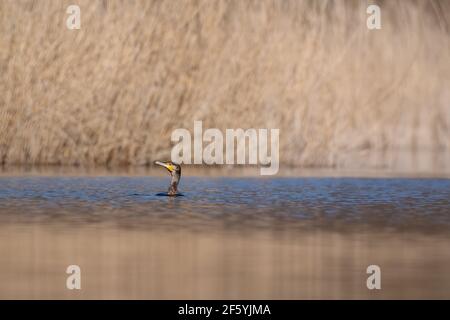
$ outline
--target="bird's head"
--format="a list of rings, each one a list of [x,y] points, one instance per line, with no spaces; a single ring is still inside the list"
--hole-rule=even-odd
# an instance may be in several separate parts
[[[172,176],[173,175],[177,174],[180,175],[181,173],[181,166],[178,164],[174,163],[170,161],[163,161],[165,162],[159,161],[158,161],[153,162],[157,165],[159,165],[166,168]]]

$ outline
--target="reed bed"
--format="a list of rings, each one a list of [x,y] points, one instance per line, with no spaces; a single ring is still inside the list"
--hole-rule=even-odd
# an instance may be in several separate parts
[[[406,162],[429,168],[448,168],[450,148],[450,1],[302,1],[298,0],[268,1],[98,1],[76,0],[81,9],[81,30],[66,29],[66,7],[74,2],[49,0],[29,1],[1,0],[0,5],[0,159],[1,164],[146,165],[156,159],[169,157],[172,145],[170,135],[175,128],[193,129],[193,120],[203,120],[203,128],[280,128],[280,162],[286,166],[353,168],[402,167]],[[372,3],[381,5],[382,30],[368,30],[366,7]]]

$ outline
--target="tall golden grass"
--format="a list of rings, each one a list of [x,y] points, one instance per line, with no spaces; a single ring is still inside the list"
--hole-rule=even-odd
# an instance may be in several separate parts
[[[418,165],[448,168],[450,144],[450,1],[375,1],[382,9],[382,30],[367,30],[367,6],[374,2],[313,0],[205,1],[58,1],[52,0],[24,1],[2,0],[0,6],[0,163],[9,164],[146,165],[155,159],[170,157],[170,134],[176,127],[192,129],[194,120],[203,120],[204,127],[229,128],[280,128],[280,158],[282,165],[336,167],[398,167],[409,161]],[[67,6],[75,3],[81,7],[81,30],[66,29]]]

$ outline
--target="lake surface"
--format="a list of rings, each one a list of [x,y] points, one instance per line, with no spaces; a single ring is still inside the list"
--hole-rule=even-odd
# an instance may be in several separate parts
[[[282,298],[286,299],[323,298],[450,298],[450,179],[370,178],[294,178],[182,177],[180,187],[183,197],[167,197],[157,195],[167,190],[169,178],[156,176],[133,177],[51,176],[10,177],[2,176],[0,183],[0,298],[76,298],[199,299]],[[78,264],[82,270],[82,290],[67,290],[65,286],[67,265]],[[366,268],[370,265],[380,265],[382,276],[382,290],[368,290]]]

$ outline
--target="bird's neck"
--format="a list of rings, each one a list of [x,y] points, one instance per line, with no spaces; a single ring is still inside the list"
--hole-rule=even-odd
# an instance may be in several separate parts
[[[177,188],[180,178],[180,176],[176,174],[175,174],[173,175],[172,176],[171,181],[168,193],[172,195],[175,195],[177,192]]]

